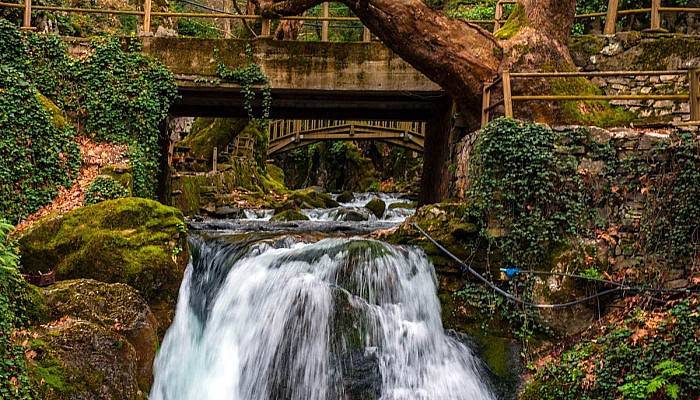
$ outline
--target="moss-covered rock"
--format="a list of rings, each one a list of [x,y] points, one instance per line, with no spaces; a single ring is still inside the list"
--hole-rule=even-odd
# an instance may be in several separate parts
[[[365,208],[369,209],[377,218],[381,218],[384,214],[386,210],[386,203],[382,200],[378,198],[374,198],[368,202],[365,206]]]
[[[99,173],[100,176],[108,176],[120,184],[128,191],[129,195],[133,195],[133,178],[132,167],[127,165],[123,165],[109,164],[111,165],[106,165],[100,168]]]
[[[388,209],[392,210],[395,209],[411,209],[416,208],[417,204],[416,202],[401,202],[397,203],[393,203],[388,206]]]
[[[287,199],[296,206],[303,209],[318,208],[331,208],[338,207],[339,203],[332,198],[329,194],[314,188],[307,189],[297,190],[290,193]]]
[[[60,281],[42,290],[52,318],[58,320],[67,316],[73,318],[91,322],[122,336],[132,345],[135,351],[137,367],[136,375],[139,386],[144,392],[149,390],[152,380],[152,367],[158,343],[158,326],[155,317],[146,303],[136,290],[125,284],[108,284],[88,279]]]
[[[19,239],[23,272],[32,273],[55,271],[58,280],[88,278],[108,283],[125,283],[137,289],[148,302],[162,327],[168,327],[174,312],[174,308],[181,279],[188,257],[183,216],[178,210],[151,200],[136,198],[124,198],[102,202],[96,205],[80,208],[61,216],[50,216],[38,222]]]
[[[274,215],[270,220],[276,222],[297,221],[305,221],[310,219],[298,210],[290,209],[291,210],[286,210],[278,213]]]
[[[189,147],[194,155],[210,160],[212,159],[213,150],[216,146],[220,151],[227,146],[239,134],[249,125],[249,121],[245,119],[221,118],[197,118],[193,124],[191,132],[181,143],[181,145]]]
[[[348,203],[353,202],[355,198],[353,192],[349,191],[345,191],[343,192],[337,196],[336,200],[341,203]]]
[[[138,355],[133,346],[120,335],[98,324],[84,320],[69,318],[65,318],[34,331],[28,338],[27,361],[31,383],[40,398],[44,400],[103,399],[130,399],[139,400],[147,398],[146,393],[139,386],[137,378],[138,364]]]

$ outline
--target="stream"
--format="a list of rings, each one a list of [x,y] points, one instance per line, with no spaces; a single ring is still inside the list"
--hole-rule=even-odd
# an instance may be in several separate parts
[[[493,399],[482,364],[465,344],[443,330],[434,267],[422,250],[412,247],[396,246],[363,237],[368,232],[396,225],[415,211],[410,209],[387,210],[381,218],[370,218],[366,221],[343,221],[339,216],[349,211],[364,212],[364,205],[375,195],[357,194],[354,201],[333,209],[304,210],[310,221],[290,222],[270,222],[271,211],[248,211],[244,220],[193,221],[190,239],[191,259],[181,286],[175,318],[164,339],[154,366],[154,382],[149,399],[155,400],[215,399],[238,400],[408,400]],[[398,195],[382,195],[387,205],[402,201]]]

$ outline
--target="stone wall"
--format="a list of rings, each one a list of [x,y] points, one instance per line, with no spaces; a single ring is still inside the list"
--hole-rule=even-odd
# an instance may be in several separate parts
[[[610,272],[624,274],[630,270],[641,270],[643,264],[654,265],[667,264],[667,260],[655,259],[641,251],[640,241],[643,218],[649,218],[648,205],[654,195],[653,182],[659,179],[658,175],[643,176],[641,180],[637,172],[659,160],[652,157],[652,152],[658,145],[670,140],[673,130],[659,130],[655,131],[620,128],[607,130],[594,127],[574,127],[567,126],[554,129],[563,133],[561,142],[555,145],[562,157],[572,157],[578,163],[578,171],[590,199],[587,205],[592,213],[594,222],[602,225],[597,234],[590,237],[590,244],[595,245],[602,264],[610,266]],[[469,184],[469,163],[476,135],[472,134],[464,138],[456,145],[454,162],[455,172],[453,195],[463,201],[467,199]],[[682,287],[688,285],[686,266],[666,265],[658,278],[668,287]],[[601,153],[602,147],[608,152],[604,157]],[[572,134],[580,129],[584,135]]]
[[[662,70],[686,70],[700,67],[700,37],[675,35],[649,35],[636,32],[628,32],[610,36],[581,36],[573,38],[570,47],[576,65],[584,71],[604,71],[635,70],[639,71]],[[593,83],[597,84],[605,94],[689,94],[689,86],[687,74],[681,75],[641,76],[632,75],[620,77],[593,78]],[[612,105],[621,106],[637,115],[636,124],[655,124],[672,122],[676,123],[688,121],[690,117],[690,109],[687,101],[658,100],[611,100]]]

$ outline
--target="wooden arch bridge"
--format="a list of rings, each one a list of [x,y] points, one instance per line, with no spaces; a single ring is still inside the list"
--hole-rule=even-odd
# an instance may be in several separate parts
[[[418,152],[423,153],[426,128],[426,122],[394,121],[360,121],[338,120],[276,120],[271,122],[269,128],[270,140],[268,155],[271,156],[322,141],[330,141],[349,140],[354,141],[369,140],[378,141],[406,148]]]

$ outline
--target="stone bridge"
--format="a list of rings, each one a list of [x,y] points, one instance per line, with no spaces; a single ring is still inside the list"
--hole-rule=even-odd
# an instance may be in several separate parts
[[[170,111],[174,116],[199,116],[244,117],[243,98],[239,85],[219,82],[216,76],[216,67],[220,61],[231,69],[247,65],[246,46],[252,47],[253,58],[270,80],[272,95],[271,117],[289,119],[315,118],[340,119],[429,120],[434,113],[435,105],[445,96],[440,88],[378,42],[365,43],[306,42],[259,39],[252,41],[224,39],[163,38],[143,37],[143,52],[161,61],[176,75],[181,98]]]

